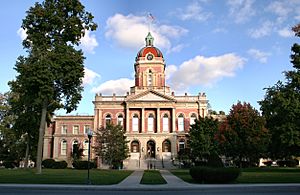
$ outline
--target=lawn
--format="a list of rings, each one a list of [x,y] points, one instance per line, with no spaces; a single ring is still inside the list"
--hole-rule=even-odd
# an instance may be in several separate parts
[[[267,167],[265,168],[254,168],[242,169],[241,175],[240,175],[236,181],[236,183],[300,183],[300,168],[287,168],[271,167]],[[187,182],[192,183],[197,183],[192,178],[189,173],[189,169],[180,169],[176,170],[172,170],[171,172],[178,177]]]
[[[159,171],[155,170],[145,170],[142,178],[140,184],[148,184],[152,185],[161,184],[165,184],[167,183],[163,177],[161,175]]]
[[[87,170],[62,169],[43,169],[42,174],[39,175],[35,173],[36,169],[0,169],[0,183],[4,183],[27,184],[86,184],[87,180]],[[90,177],[92,184],[97,185],[107,185],[116,184],[120,182],[132,173],[132,171],[118,170],[98,170],[94,169],[90,171]]]

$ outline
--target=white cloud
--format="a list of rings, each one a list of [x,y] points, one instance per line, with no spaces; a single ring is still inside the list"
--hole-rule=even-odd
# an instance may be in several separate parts
[[[217,28],[212,31],[214,33],[227,33],[228,32],[227,29],[223,28]]]
[[[21,28],[19,29],[18,29],[17,33],[19,37],[23,40],[26,39],[27,35],[26,32],[27,31],[22,28]]]
[[[186,45],[184,44],[180,44],[178,45],[177,45],[171,48],[166,52],[169,53],[177,53],[181,51],[185,46],[186,48]]]
[[[121,47],[125,48],[138,49],[145,45],[145,38],[149,29],[146,16],[137,16],[130,14],[126,16],[121,14],[116,14],[109,18],[106,22],[106,31],[105,36],[112,39],[115,43]],[[177,38],[187,33],[189,31],[179,26],[161,25],[154,23],[152,25],[151,32],[154,39],[154,43],[157,47],[166,49],[170,49],[172,46],[170,38]]]
[[[110,80],[103,83],[100,86],[92,88],[92,92],[97,93],[101,93],[107,95],[111,95],[114,93],[118,95],[123,95],[127,93],[125,92],[128,92],[131,86],[132,87],[134,84],[134,80],[131,80],[127,78],[121,78],[117,80]]]
[[[266,9],[266,10],[271,12],[277,15],[277,22],[281,23],[287,19],[289,14],[293,11],[293,7],[290,6],[290,2],[276,1],[274,1],[270,3]]]
[[[165,73],[166,77],[166,80],[170,78],[172,74],[173,75],[177,70],[177,67],[174,65],[169,65],[167,66],[166,67]]]
[[[271,54],[272,53],[265,52],[255,49],[249,49],[247,53],[252,57],[262,63],[266,63],[268,59],[268,58]]]
[[[189,60],[182,63],[178,68],[173,65],[167,67],[167,74],[171,85],[175,90],[179,90],[186,89],[190,86],[197,85],[211,85],[216,82],[225,77],[234,77],[236,69],[242,68],[246,60],[232,53],[224,54],[225,55],[211,57],[197,56]],[[170,76],[168,74],[170,73],[174,73]]]
[[[250,29],[249,32],[250,37],[255,38],[259,38],[270,35],[271,31],[272,33],[273,23],[269,21],[265,21],[259,28],[254,29]]]
[[[229,5],[229,15],[233,17],[236,24],[237,23],[244,23],[249,20],[250,20],[250,18],[256,14],[255,10],[253,7],[254,0],[230,0],[226,3]]]
[[[201,22],[204,21],[208,20],[211,16],[212,18],[212,13],[203,11],[203,9],[200,4],[199,2],[195,1],[188,5],[183,9],[178,9],[174,14],[182,20],[184,21],[189,20],[196,20]]]
[[[82,37],[80,41],[81,41],[81,48],[85,51],[90,53],[94,53],[94,49],[98,46],[98,43],[94,34],[90,34],[90,31],[86,30],[85,33],[84,37]]]
[[[278,34],[283,37],[293,37],[294,35],[294,33],[290,28],[286,27],[285,28],[278,30]]]
[[[83,83],[84,87],[85,85],[89,85],[93,84],[95,79],[98,78],[102,77],[101,76],[95,72],[85,67],[84,70],[84,74]]]

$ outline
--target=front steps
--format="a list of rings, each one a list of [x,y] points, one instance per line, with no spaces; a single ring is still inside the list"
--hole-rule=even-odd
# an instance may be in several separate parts
[[[170,159],[166,160],[152,158],[148,158],[146,159],[128,159],[124,161],[124,168],[130,170],[138,170],[140,169],[144,170],[151,169],[160,169],[158,170],[165,169],[172,169],[176,168]]]

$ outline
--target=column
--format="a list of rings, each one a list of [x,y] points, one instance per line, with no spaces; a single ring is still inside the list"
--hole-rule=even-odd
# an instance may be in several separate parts
[[[176,131],[176,119],[175,112],[175,108],[172,108],[172,132],[175,133]]]
[[[98,127],[98,113],[99,113],[98,109],[94,109],[94,121],[93,130],[96,131]]]
[[[44,144],[43,149],[43,158],[41,159],[46,159],[50,158],[49,149],[49,139],[44,137],[44,141],[43,146]]]
[[[160,120],[160,108],[157,108],[157,112],[156,116],[157,120],[156,123],[157,121],[157,133],[160,133],[160,125],[161,127]]]
[[[130,115],[128,105],[126,108],[126,112],[125,116],[126,120],[126,127],[125,132],[129,133],[129,120],[130,122],[129,118],[130,120]]]
[[[141,124],[141,128],[140,132],[142,133],[145,132],[145,125],[144,114],[144,110],[146,109],[142,108],[141,111],[141,121],[140,119]]]
[[[98,122],[99,120],[98,128],[102,126],[103,125],[102,122],[102,110],[100,109],[98,109]]]

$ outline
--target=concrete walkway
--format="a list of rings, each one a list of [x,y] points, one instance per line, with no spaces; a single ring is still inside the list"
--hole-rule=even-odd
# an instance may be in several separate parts
[[[190,184],[175,176],[167,170],[160,170],[160,172],[162,176],[167,182],[167,186],[169,187],[173,187],[178,186],[185,187],[190,186]]]
[[[145,171],[141,170],[137,170],[135,171],[121,182],[118,184],[116,185],[119,187],[129,187],[139,185],[143,175],[143,172]]]

